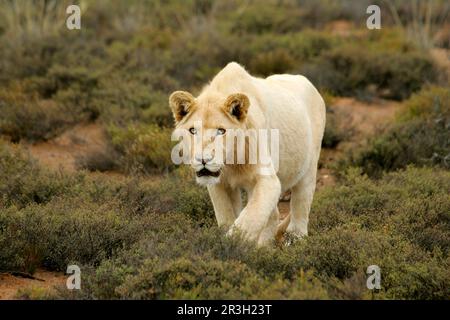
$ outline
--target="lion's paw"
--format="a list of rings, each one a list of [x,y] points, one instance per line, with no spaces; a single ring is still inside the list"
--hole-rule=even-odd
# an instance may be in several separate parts
[[[256,230],[254,221],[242,217],[242,213],[241,216],[236,220],[227,233],[227,237],[237,233],[243,236],[245,239],[253,241],[257,240],[259,234],[258,230]]]

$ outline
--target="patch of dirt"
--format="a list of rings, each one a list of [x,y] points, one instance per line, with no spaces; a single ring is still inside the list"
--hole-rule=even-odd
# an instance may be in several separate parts
[[[325,30],[331,33],[331,34],[340,36],[344,37],[348,36],[352,33],[351,32],[355,30],[355,27],[353,23],[349,21],[345,20],[336,20],[331,22],[325,26]]]
[[[438,67],[442,70],[446,72],[447,78],[450,79],[450,50],[441,48],[435,48],[430,50],[430,54]]]
[[[46,167],[56,170],[63,170],[71,172],[76,171],[76,158],[92,152],[98,152],[106,149],[107,141],[107,137],[102,126],[96,123],[91,123],[87,124],[80,124],[66,131],[62,134],[54,139],[45,142],[41,142],[25,145],[33,157],[37,159],[39,163]]]
[[[341,118],[345,120],[343,124],[348,128],[353,131],[352,137],[350,137],[350,141],[354,141],[375,133],[377,129],[386,126],[394,117],[401,105],[399,102],[395,101],[379,99],[371,103],[362,102],[353,98],[344,97],[336,99],[330,107],[333,111],[339,114]]]
[[[19,277],[4,273],[0,273],[0,300],[10,300],[17,299],[18,290],[38,288],[50,291],[54,289],[52,288],[57,285],[63,285],[66,281],[67,277],[63,273],[51,272],[43,270],[38,270],[32,275],[37,279],[31,279]]]
[[[349,150],[360,145],[369,138],[375,135],[392,122],[401,107],[401,102],[380,99],[373,102],[363,102],[352,98],[342,97],[336,99],[329,108],[337,117],[340,131],[345,133],[346,137],[339,143],[335,149],[322,149],[320,161],[320,167],[318,176],[319,180],[319,187],[329,185],[332,179],[325,183],[319,179],[329,174],[329,165],[335,162]]]

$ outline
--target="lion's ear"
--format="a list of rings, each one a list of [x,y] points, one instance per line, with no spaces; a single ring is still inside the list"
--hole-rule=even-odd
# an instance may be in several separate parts
[[[180,122],[190,111],[193,105],[195,99],[189,92],[181,91],[175,91],[170,95],[169,100],[169,104],[172,110],[176,123]]]
[[[246,95],[241,93],[236,93],[238,94],[233,94],[228,97],[224,105],[225,111],[229,113],[232,117],[236,118],[237,120],[241,122],[245,121],[246,117],[247,117],[248,109],[250,105],[250,101]]]

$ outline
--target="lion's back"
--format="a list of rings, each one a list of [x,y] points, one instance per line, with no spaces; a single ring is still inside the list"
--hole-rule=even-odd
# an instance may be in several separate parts
[[[280,180],[285,181],[284,186],[288,188],[292,184],[304,175],[310,169],[312,164],[317,162],[320,152],[325,125],[325,119],[326,113],[324,100],[317,90],[307,78],[297,75],[274,75],[265,79],[265,91],[273,92],[267,96],[270,102],[267,106],[266,116],[272,128],[280,128],[280,169],[279,174]]]
[[[265,79],[271,83],[275,83],[292,93],[296,99],[302,101],[311,120],[311,125],[317,131],[317,135],[322,139],[321,132],[323,135],[325,124],[326,110],[323,98],[315,87],[306,77],[299,75],[282,74],[280,75],[273,75]]]

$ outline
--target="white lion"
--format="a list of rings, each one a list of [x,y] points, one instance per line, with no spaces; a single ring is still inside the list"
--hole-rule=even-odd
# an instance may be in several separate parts
[[[232,232],[238,229],[249,239],[254,240],[263,245],[280,236],[286,231],[300,237],[307,235],[309,214],[315,188],[317,167],[325,125],[325,103],[317,90],[305,77],[298,75],[273,75],[263,79],[251,76],[240,64],[232,62],[217,74],[209,85],[205,87],[196,99],[189,92],[177,91],[170,96],[169,102],[175,118],[176,128],[188,130],[193,139],[197,136],[203,149],[197,150],[191,146],[189,154],[190,162],[196,173],[198,183],[206,185],[210,195],[218,224],[227,227]],[[279,129],[279,167],[278,172],[273,163],[269,164],[271,171],[262,175],[262,167],[268,167],[260,163],[229,164],[215,161],[215,155],[219,152],[212,147],[218,136],[225,140],[233,129]],[[280,194],[291,189],[290,212],[289,216],[279,223],[278,201]],[[243,191],[247,192],[248,200],[243,209],[241,196]],[[200,136],[202,130],[215,133]]]

